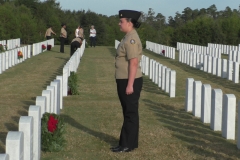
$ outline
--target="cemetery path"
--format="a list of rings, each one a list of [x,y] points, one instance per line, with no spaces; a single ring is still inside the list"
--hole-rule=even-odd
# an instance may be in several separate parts
[[[41,96],[42,92],[51,81],[58,75],[62,75],[62,69],[65,64],[69,58],[69,54],[64,54],[58,53],[59,47],[57,46],[50,51],[47,51],[31,58],[15,66],[10,68],[4,72],[0,76],[0,154],[5,152],[6,137],[8,131],[18,131],[18,124],[20,116],[28,116],[28,109],[30,105],[35,105],[36,96]],[[66,50],[70,50],[68,46],[66,46]]]
[[[177,74],[177,91],[176,98],[171,98],[148,79],[148,77],[144,76],[144,83],[141,95],[139,112],[140,114],[140,129],[139,148],[132,152],[125,154],[120,154],[112,153],[109,148],[113,145],[117,145],[120,130],[122,123],[122,113],[119,101],[117,97],[114,75],[114,61],[115,51],[114,47],[97,47],[95,48],[86,48],[77,72],[80,95],[64,97],[64,107],[61,111],[61,116],[65,119],[66,125],[66,135],[67,145],[62,152],[54,153],[42,153],[42,159],[46,160],[73,159],[79,160],[80,159],[138,159],[142,160],[149,159],[164,159],[162,160],[177,159],[189,160],[196,159],[238,159],[240,153],[237,149],[235,141],[228,141],[223,138],[220,133],[211,131],[209,125],[204,125],[198,118],[194,118],[191,114],[184,111],[185,85],[185,79],[191,77],[204,83],[210,84],[214,87],[219,87],[225,92],[235,94],[239,99],[239,91],[230,84],[223,84],[227,82],[215,78],[197,70],[189,69],[184,65],[179,64],[176,60],[171,60],[154,54],[148,51],[144,50],[144,54],[154,59],[171,68],[176,70]]]

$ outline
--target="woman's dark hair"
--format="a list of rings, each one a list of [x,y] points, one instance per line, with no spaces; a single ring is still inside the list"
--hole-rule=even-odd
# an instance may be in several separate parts
[[[135,28],[139,28],[141,24],[141,23],[134,19],[130,18],[126,18],[127,22],[129,22],[133,23],[133,27]]]

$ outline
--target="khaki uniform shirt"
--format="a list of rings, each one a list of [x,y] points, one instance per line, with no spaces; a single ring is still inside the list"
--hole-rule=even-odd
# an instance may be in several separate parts
[[[78,36],[83,38],[83,29],[81,29],[83,28],[79,29]]]
[[[142,44],[138,35],[135,29],[133,30],[125,35],[125,36],[121,41],[117,49],[117,52],[115,60],[115,78],[118,79],[128,79],[129,73],[129,60],[133,58],[138,58],[138,62],[140,62],[142,55]],[[136,78],[142,77],[141,69],[140,66],[138,66],[135,79]]]
[[[65,27],[64,29],[62,26],[61,31],[60,37],[62,37],[67,38],[67,33],[65,29]],[[63,35],[64,35],[64,36],[63,37]]]
[[[51,36],[52,31],[53,32],[51,28],[48,28],[46,32],[46,35],[44,36]]]
[[[71,43],[75,41],[80,42],[78,43],[82,43],[82,42],[80,38],[74,38]]]

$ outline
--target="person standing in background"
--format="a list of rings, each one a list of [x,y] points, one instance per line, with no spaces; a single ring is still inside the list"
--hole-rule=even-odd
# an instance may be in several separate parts
[[[95,48],[96,42],[96,33],[97,33],[94,27],[94,25],[92,25],[90,31],[90,41],[91,41],[90,45],[91,47],[94,46]]]
[[[60,36],[60,43],[61,41],[60,52],[63,53],[64,53],[64,44],[67,37],[66,24],[63,23],[61,26],[62,26]]]
[[[51,39],[51,34],[57,35],[56,34],[54,31],[53,33],[52,26],[48,26],[50,27],[46,30],[45,37],[47,40]]]

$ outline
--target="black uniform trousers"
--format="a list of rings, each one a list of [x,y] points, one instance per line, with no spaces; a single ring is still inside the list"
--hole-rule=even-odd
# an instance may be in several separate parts
[[[64,53],[64,49],[65,39],[67,38],[61,37],[60,38],[60,52]]]
[[[77,41],[75,41],[71,43],[71,47],[70,50],[71,48],[70,52],[70,56],[72,56],[76,50],[80,47],[80,43]]]
[[[138,108],[140,95],[142,87],[143,80],[142,77],[134,79],[134,83],[133,88],[134,92],[132,94],[128,95],[126,93],[126,88],[128,83],[128,79],[116,79],[118,96],[122,106],[123,115],[124,119],[123,124],[121,131],[119,143],[119,145],[123,147],[127,147],[131,149],[138,148],[139,127],[139,119]]]
[[[95,48],[96,42],[96,37],[90,37],[90,41],[91,41],[90,45],[91,47],[94,46]]]
[[[51,39],[51,36],[46,36],[46,38],[47,40]]]

